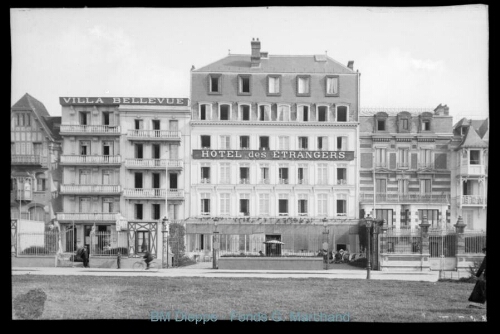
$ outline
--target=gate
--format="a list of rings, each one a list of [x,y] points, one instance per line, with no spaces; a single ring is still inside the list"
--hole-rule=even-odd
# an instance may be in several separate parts
[[[431,270],[454,270],[456,267],[456,254],[457,252],[456,247],[457,243],[456,238],[457,238],[455,230],[449,230],[442,229],[438,230],[429,230],[429,249],[430,257],[429,261]]]

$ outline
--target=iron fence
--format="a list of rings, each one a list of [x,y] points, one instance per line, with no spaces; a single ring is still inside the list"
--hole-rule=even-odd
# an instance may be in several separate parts
[[[56,229],[55,231],[35,232],[31,233],[27,232],[21,232],[17,233],[17,255],[36,256],[46,256],[55,255],[58,249],[59,232]]]
[[[387,245],[386,249],[387,253],[396,253],[411,254],[420,253],[421,247],[421,234],[420,230],[416,229],[403,229],[399,230],[391,229],[387,231]]]
[[[98,231],[91,234],[90,239],[89,252],[91,256],[116,256],[120,252],[122,256],[128,255],[128,245],[127,232],[105,231]]]
[[[486,232],[466,232],[464,236],[465,242],[465,253],[482,253],[482,249],[486,247]]]
[[[431,258],[446,257],[452,257],[456,256],[457,250],[457,245],[456,234],[454,230],[441,230],[435,229],[429,231],[429,252]]]

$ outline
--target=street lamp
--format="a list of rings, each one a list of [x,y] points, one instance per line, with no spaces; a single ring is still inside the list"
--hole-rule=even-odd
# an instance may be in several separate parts
[[[326,217],[321,221],[323,221],[324,231],[322,232],[324,241],[322,247],[324,251],[325,255],[324,254],[325,266],[325,270],[329,269],[328,268],[328,248],[329,250],[328,239],[329,231],[327,228],[327,219]]]
[[[213,269],[218,269],[217,256],[217,252],[219,249],[219,233],[217,230],[217,225],[218,219],[216,216],[213,220],[214,222],[213,241],[212,245],[213,255]]]
[[[368,242],[367,245],[367,252],[366,250],[367,258],[367,268],[366,266],[367,272],[367,279],[370,279],[371,263],[371,229],[373,221],[373,218],[368,214],[365,220],[367,235]]]
[[[162,224],[163,240],[163,247],[166,248],[166,266],[168,269],[169,265],[168,266],[169,259],[169,255],[168,248],[169,250],[168,243],[168,239],[169,227],[168,220],[167,216],[164,216],[162,220]],[[163,251],[165,250],[164,248]]]

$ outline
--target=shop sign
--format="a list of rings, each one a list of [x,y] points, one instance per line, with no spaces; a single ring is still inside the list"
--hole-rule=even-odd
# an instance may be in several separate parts
[[[306,160],[343,161],[349,161],[354,160],[354,151],[306,151],[302,150],[298,151],[282,150],[193,150],[192,159],[210,159],[247,160]]]

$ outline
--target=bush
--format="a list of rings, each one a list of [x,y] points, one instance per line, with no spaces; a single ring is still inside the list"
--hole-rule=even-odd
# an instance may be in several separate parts
[[[48,254],[55,253],[55,252],[50,250],[47,248],[43,246],[30,246],[22,251],[21,255],[29,255],[44,254]]]
[[[183,256],[178,259],[177,263],[173,263],[175,264],[179,267],[187,266],[192,265],[196,263],[196,261],[192,259],[187,256]],[[175,262],[175,259],[174,260]]]
[[[366,268],[367,266],[367,259],[365,258],[359,258],[353,261],[349,262],[348,263],[348,264],[354,266],[362,268]]]

